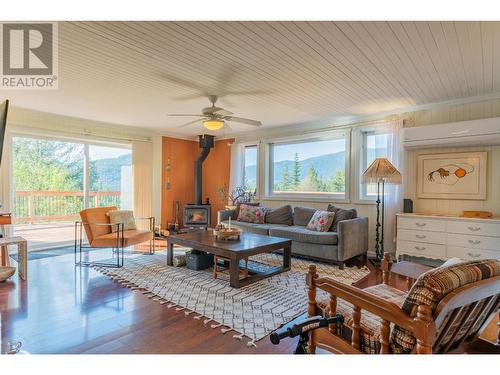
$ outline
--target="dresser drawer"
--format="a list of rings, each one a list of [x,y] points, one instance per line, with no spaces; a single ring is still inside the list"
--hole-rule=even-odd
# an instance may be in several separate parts
[[[409,253],[417,255],[430,257],[437,258],[444,258],[446,255],[446,246],[444,245],[424,243],[411,241],[398,240],[397,245],[397,252]]]
[[[500,251],[500,239],[493,237],[479,236],[459,234],[453,234],[449,233],[447,236],[447,242],[446,242],[448,246],[455,246],[472,248],[476,249],[495,250]]]
[[[441,232],[436,232],[415,230],[403,229],[398,229],[398,240],[409,241],[428,243],[440,244],[444,245],[446,242],[446,234]]]
[[[405,229],[409,229],[429,231],[438,232],[445,232],[446,228],[446,222],[443,220],[435,220],[423,218],[409,217],[400,217],[397,222],[398,228]]]
[[[496,259],[500,260],[500,251],[496,251],[480,249],[452,246],[447,246],[447,258],[457,257],[466,260],[491,259]]]
[[[448,220],[447,223],[447,232],[451,233],[466,234],[486,236],[496,237],[500,237],[500,223],[489,223],[478,221],[474,221],[466,222],[468,221]]]

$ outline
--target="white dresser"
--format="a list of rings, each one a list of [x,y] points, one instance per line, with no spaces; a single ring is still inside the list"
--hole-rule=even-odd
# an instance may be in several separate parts
[[[449,258],[456,257],[466,260],[489,258],[500,259],[500,219],[483,219],[417,214],[397,214],[397,256],[406,255],[445,260]]]

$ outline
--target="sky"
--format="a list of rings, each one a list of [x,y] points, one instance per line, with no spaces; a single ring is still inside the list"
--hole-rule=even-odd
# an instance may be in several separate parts
[[[123,148],[117,148],[89,145],[89,154],[90,160],[97,160],[109,158],[115,158],[127,154],[131,154],[131,149]]]
[[[345,151],[345,139],[337,139],[335,140],[319,141],[280,145],[278,144],[274,145],[274,161],[279,162],[285,160],[294,160],[295,154],[297,152],[299,160],[302,160],[310,158],[338,152]]]

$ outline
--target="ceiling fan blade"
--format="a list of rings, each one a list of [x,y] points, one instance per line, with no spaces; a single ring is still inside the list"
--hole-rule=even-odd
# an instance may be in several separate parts
[[[168,116],[172,116],[189,117],[205,117],[205,115],[199,114],[168,114]]]
[[[183,128],[194,124],[203,120],[199,119],[197,119],[186,123],[179,126],[176,127],[178,128]]]
[[[227,116],[223,118],[226,120],[231,121],[254,126],[261,126],[262,124],[260,121],[249,119],[237,117]]]
[[[232,127],[227,123],[229,122],[225,122],[224,127],[224,128],[228,128],[226,129],[233,131]]]
[[[222,116],[229,116],[233,114],[233,113],[227,110],[223,109],[218,109],[220,110],[215,111],[214,114]]]
[[[182,86],[190,88],[199,92],[200,93],[204,94],[204,96],[208,96],[207,88],[194,82],[178,77],[169,74],[164,72],[158,73],[158,75],[163,79]]]

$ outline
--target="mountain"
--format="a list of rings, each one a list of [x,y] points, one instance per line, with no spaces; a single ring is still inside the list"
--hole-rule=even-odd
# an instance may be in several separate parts
[[[118,157],[95,160],[90,162],[91,186],[91,190],[120,191],[121,189],[121,166],[131,166],[131,154],[126,154]]]
[[[340,152],[328,154],[320,156],[308,158],[300,161],[301,173],[301,180],[306,176],[307,172],[311,166],[315,169],[319,177],[324,179],[335,174],[339,170],[344,170],[345,166],[345,151],[340,151]],[[282,175],[285,168],[288,167],[289,173],[292,174],[294,162],[293,160],[286,160],[274,163],[274,183],[282,183]],[[255,178],[248,178],[248,176],[256,176],[256,165],[252,165],[245,168],[245,176],[247,176],[247,183],[254,187],[256,183]]]

